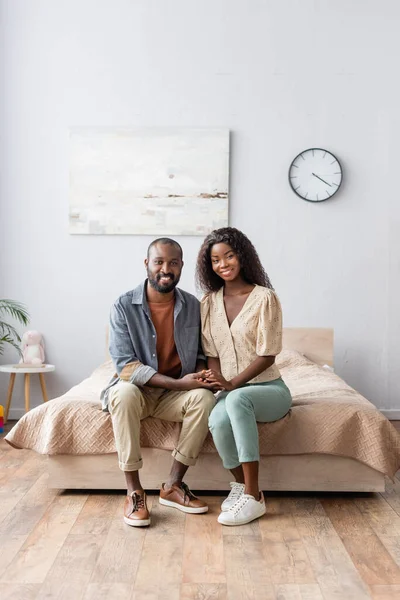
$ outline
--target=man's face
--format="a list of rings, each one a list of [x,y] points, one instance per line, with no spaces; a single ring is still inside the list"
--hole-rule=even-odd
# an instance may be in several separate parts
[[[179,249],[173,245],[169,244],[156,244],[150,248],[149,257],[145,261],[149,283],[157,292],[164,293],[168,293],[174,290],[180,279],[181,272],[183,265],[181,254]]]

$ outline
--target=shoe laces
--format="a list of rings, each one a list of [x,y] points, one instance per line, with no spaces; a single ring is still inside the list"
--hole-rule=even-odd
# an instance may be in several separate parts
[[[231,486],[231,490],[229,494],[228,498],[235,503],[239,500],[243,494],[243,484],[241,484],[237,482],[234,482],[230,484]]]
[[[145,507],[144,502],[144,496],[139,494],[135,492],[132,492],[131,496],[133,503],[133,512],[135,512]]]
[[[236,516],[241,510],[253,497],[247,494],[243,494],[230,509],[234,514]]]
[[[184,492],[184,502],[186,498],[186,497],[190,500],[196,500],[197,498],[191,491],[188,486],[188,485],[183,482],[182,482],[180,487]]]

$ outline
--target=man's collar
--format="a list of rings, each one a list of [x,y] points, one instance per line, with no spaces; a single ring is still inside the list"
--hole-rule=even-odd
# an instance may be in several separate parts
[[[146,294],[146,290],[148,279],[140,284],[133,290],[132,295],[132,304],[140,304],[147,307],[148,305]],[[185,305],[185,300],[184,296],[181,291],[177,286],[175,289],[176,298],[180,300]]]
[[[146,299],[145,288],[146,290],[147,278],[145,281],[140,284],[133,290],[132,295],[132,304],[143,304],[143,298]]]

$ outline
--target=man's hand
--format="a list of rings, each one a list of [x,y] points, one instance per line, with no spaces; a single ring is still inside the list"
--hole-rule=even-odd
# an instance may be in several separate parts
[[[178,380],[180,389],[186,391],[201,388],[208,389],[214,392],[217,388],[217,384],[212,383],[205,380],[205,371],[199,371],[201,372],[188,374]]]
[[[209,382],[215,386],[220,390],[231,391],[235,389],[231,381],[227,381],[220,372],[212,369],[205,370],[206,381]]]

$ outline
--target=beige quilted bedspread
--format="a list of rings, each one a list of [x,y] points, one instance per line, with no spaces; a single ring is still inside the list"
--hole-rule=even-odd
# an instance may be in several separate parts
[[[289,414],[282,420],[269,424],[259,424],[261,455],[281,455],[323,453],[354,458],[392,477],[400,465],[400,435],[386,418],[368,401],[336,375],[311,362],[297,352],[285,350],[278,356],[278,363],[283,377],[292,392],[293,406]],[[62,396],[37,407],[22,417],[5,438],[15,447],[32,449],[41,454],[99,454],[116,452],[110,415],[102,411],[99,398],[100,392],[114,372],[111,361],[101,366],[88,378]],[[141,434],[141,447],[154,447],[172,450],[179,431],[179,425],[147,417],[142,423]],[[210,434],[204,444],[203,452],[216,452]]]

